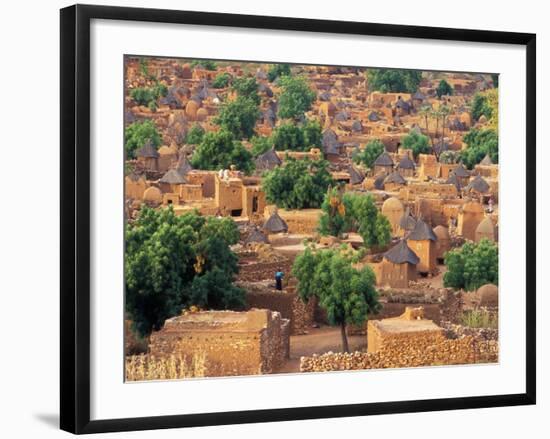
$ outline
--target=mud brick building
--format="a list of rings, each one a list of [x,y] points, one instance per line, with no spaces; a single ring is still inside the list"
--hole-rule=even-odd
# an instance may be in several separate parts
[[[158,357],[163,355],[178,354],[190,358],[199,353],[205,353],[208,376],[230,376],[271,373],[284,364],[289,354],[289,320],[283,319],[279,313],[264,309],[254,309],[246,312],[224,311],[211,311],[191,312],[165,320],[164,328],[151,334],[149,349],[151,355]]]

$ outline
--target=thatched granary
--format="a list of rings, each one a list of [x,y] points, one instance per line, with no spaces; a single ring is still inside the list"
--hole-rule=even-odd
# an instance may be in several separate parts
[[[347,170],[350,176],[350,184],[353,185],[357,185],[361,184],[364,180],[365,176],[361,171],[354,166],[350,165]]]
[[[407,182],[403,176],[398,172],[394,171],[385,178],[384,183],[384,189],[389,190],[389,191],[398,189],[401,186],[403,186],[407,184]]]
[[[409,243],[412,249],[420,259],[420,261],[417,266],[417,270],[422,273],[434,273],[436,266],[436,247],[437,237],[430,226],[426,222],[419,218],[414,228],[407,237]]]
[[[411,177],[414,175],[416,165],[415,164],[413,160],[411,160],[408,154],[405,154],[401,160],[400,161],[397,167],[397,170],[402,176]]]
[[[248,236],[244,241],[245,245],[247,245],[259,243],[268,243],[268,239],[266,235],[260,230],[258,229],[254,229]]]
[[[185,184],[186,182],[185,178],[175,169],[171,169],[167,171],[159,181],[160,187],[163,193],[179,193],[179,185]]]
[[[255,161],[256,169],[258,171],[272,170],[276,167],[281,165],[282,163],[281,159],[278,156],[273,148],[258,156]]]
[[[374,167],[374,172],[376,173],[380,172],[391,173],[393,169],[394,164],[392,159],[388,152],[384,151],[383,153],[378,156],[373,165]]]
[[[414,228],[416,224],[416,219],[411,215],[409,206],[407,207],[404,213],[399,222],[399,226],[398,233],[399,236],[404,236],[410,233]]]
[[[387,285],[393,288],[407,288],[409,285],[409,281],[413,281],[417,279],[417,271],[416,267],[420,260],[413,250],[407,244],[406,240],[402,239],[393,247],[385,253],[380,267],[378,283],[381,285]]]
[[[288,226],[286,222],[282,219],[275,210],[272,214],[264,224],[263,228],[266,232],[270,234],[275,233],[286,233],[288,230]]]

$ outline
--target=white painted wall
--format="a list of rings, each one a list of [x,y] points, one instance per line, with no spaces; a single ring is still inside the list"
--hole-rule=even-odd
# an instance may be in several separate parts
[[[11,168],[2,160],[3,197],[0,212],[0,225],[3,232],[0,241],[0,292],[2,337],[0,368],[1,433],[7,437],[58,437],[65,434],[57,430],[58,394],[58,285],[59,281],[58,186],[58,98],[59,92],[58,9],[71,3],[56,0],[47,2],[30,1],[3,3],[0,21],[2,55],[0,65],[0,116],[2,132],[0,146],[3,154],[14,153],[24,168]],[[463,0],[455,5],[438,1],[414,2],[403,0],[388,2],[327,1],[301,2],[280,0],[276,2],[211,0],[205,3],[162,0],[146,1],[103,0],[95,3],[129,6],[155,7],[346,20],[531,32],[538,33],[538,78],[539,163],[546,163],[550,158],[542,146],[549,143],[544,130],[548,110],[540,104],[550,101],[549,87],[540,79],[548,75],[548,56],[550,33],[547,24],[548,11],[543,2],[531,0],[509,4],[503,2]],[[550,408],[548,379],[539,373],[539,404],[535,407],[506,408],[297,422],[204,428],[192,430],[130,433],[132,437],[189,437],[214,438],[225,437],[258,438],[310,436],[333,438],[345,434],[385,437],[399,436],[431,438],[498,437],[543,437],[549,426],[543,416]],[[541,249],[550,245],[550,238],[540,229],[539,234],[538,290],[539,328],[539,372],[548,367],[548,321],[542,321],[542,311],[548,301],[544,296],[550,285],[543,275],[548,256],[542,254]],[[541,226],[549,213],[542,200],[548,199],[549,184],[539,164],[538,221]]]

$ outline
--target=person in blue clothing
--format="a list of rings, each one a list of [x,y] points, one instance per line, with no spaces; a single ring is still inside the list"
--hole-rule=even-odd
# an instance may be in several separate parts
[[[282,289],[282,280],[284,276],[284,273],[283,273],[280,268],[275,274],[276,288],[277,290],[281,291]]]

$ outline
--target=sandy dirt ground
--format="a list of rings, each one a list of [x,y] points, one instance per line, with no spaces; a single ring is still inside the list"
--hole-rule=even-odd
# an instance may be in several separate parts
[[[337,352],[341,352],[341,339],[340,328],[327,326],[323,326],[319,328],[311,328],[308,334],[292,336],[290,338],[290,358],[287,362],[277,373],[290,373],[299,372],[300,356],[310,356],[314,354],[322,354],[330,351]],[[366,349],[367,342],[367,338],[364,334],[363,336],[348,336],[348,342],[351,351]]]

